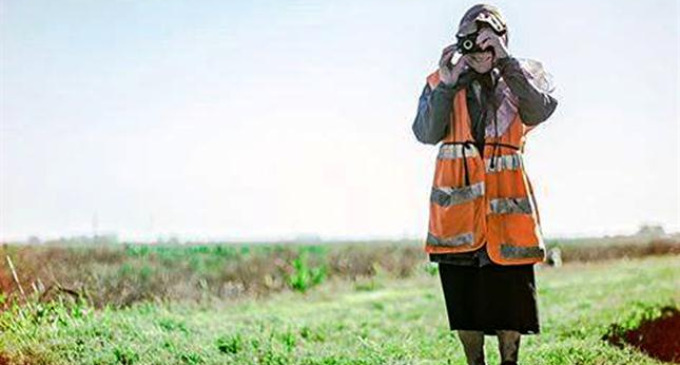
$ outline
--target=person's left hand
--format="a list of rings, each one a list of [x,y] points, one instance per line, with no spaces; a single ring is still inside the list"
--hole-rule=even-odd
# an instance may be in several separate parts
[[[482,49],[486,49],[488,47],[492,47],[494,51],[494,63],[501,58],[508,57],[509,53],[507,48],[502,38],[495,33],[491,28],[483,28],[480,32],[476,40],[476,42]]]

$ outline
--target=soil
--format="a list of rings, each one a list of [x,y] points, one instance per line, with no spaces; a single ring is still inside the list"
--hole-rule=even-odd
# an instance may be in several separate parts
[[[637,348],[648,355],[661,361],[680,364],[680,311],[675,308],[669,307],[663,309],[662,316],[654,320],[642,322],[637,328],[613,335],[605,335],[604,339],[617,346],[622,346],[624,342]]]

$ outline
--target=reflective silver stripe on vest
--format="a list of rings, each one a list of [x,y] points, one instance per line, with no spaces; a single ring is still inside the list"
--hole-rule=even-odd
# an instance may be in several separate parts
[[[458,144],[442,144],[439,149],[438,158],[441,159],[455,159],[463,157],[463,151],[464,145]],[[473,145],[469,145],[468,148],[465,148],[465,157],[471,157],[479,155],[477,148]]]
[[[520,154],[515,153],[513,154],[505,155],[493,157],[489,159],[485,159],[485,164],[487,174],[488,173],[498,172],[504,170],[519,170],[522,166],[522,159]],[[494,164],[493,169],[491,166],[491,162],[493,158]]]
[[[465,203],[479,197],[484,196],[484,182],[483,181],[467,186],[458,188],[442,187],[433,187],[431,194],[431,202],[441,206],[447,206]]]
[[[510,244],[501,244],[500,250],[501,254],[504,258],[513,259],[539,258],[543,258],[545,251],[543,247],[535,246],[526,247],[509,245]]]
[[[473,233],[469,232],[450,237],[440,238],[435,236],[428,232],[427,240],[427,244],[441,246],[448,246],[453,247],[458,246],[469,245],[473,243],[474,238]]]
[[[499,198],[490,200],[490,208],[492,214],[509,214],[513,213],[530,214],[532,213],[532,208],[530,200],[527,198]]]

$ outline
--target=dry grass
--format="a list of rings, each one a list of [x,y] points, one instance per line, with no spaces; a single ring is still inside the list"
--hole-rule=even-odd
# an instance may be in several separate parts
[[[199,301],[207,297],[224,299],[243,295],[260,296],[291,288],[290,278],[305,276],[307,270],[323,269],[323,279],[372,277],[378,269],[398,278],[409,276],[418,265],[425,265],[425,256],[417,246],[380,244],[372,246],[351,244],[334,246],[312,245],[192,245],[156,246],[122,244],[98,246],[4,245],[3,256],[11,257],[17,269],[24,290],[39,296],[49,289],[53,294],[77,293],[99,307],[106,305],[122,307],[141,301],[168,300],[182,300]],[[0,292],[6,296],[18,296],[16,285],[6,264],[0,267]],[[296,258],[302,261],[298,266],[293,265]]]
[[[562,255],[562,259],[566,262],[571,262],[578,261],[585,262],[607,260],[622,258],[636,258],[659,255],[680,254],[680,241],[676,238],[671,238],[661,239],[657,238],[644,241],[633,242],[629,242],[621,244],[603,245],[559,245]]]
[[[201,301],[205,299],[226,299],[247,296],[260,297],[284,290],[296,289],[330,279],[338,279],[355,281],[373,277],[379,273],[394,278],[406,278],[418,273],[434,273],[420,242],[357,242],[326,244],[269,244],[246,245],[224,244],[156,245],[118,244],[92,245],[76,244],[3,245],[2,257],[10,256],[17,269],[20,281],[26,292],[36,300],[50,300],[60,297],[84,297],[95,306],[126,307],[136,302],[181,300],[186,301]],[[680,254],[680,240],[677,236],[664,239],[627,239],[618,244],[601,244],[596,240],[573,243],[561,241],[548,241],[548,248],[560,248],[564,262],[580,261],[585,262],[627,257],[632,258],[654,255]],[[9,304],[8,298],[20,299],[10,270],[6,264],[0,266],[0,303]],[[312,272],[320,273],[314,280],[310,276]]]

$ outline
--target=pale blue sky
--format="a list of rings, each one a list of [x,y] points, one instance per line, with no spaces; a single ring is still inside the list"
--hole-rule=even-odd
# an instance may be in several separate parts
[[[435,68],[442,48],[450,42],[460,16],[474,1],[241,1],[38,1],[5,0],[1,4],[0,240],[91,233],[95,215],[99,232],[117,232],[121,238],[149,239],[163,234],[194,238],[261,239],[290,238],[300,234],[317,234],[324,238],[424,237],[436,147],[418,144],[410,130],[426,75]],[[564,2],[530,1],[496,1],[508,20],[512,55],[541,60],[554,78],[559,106],[553,117],[532,133],[527,145],[527,171],[534,184],[546,236],[632,233],[643,223],[661,223],[670,231],[680,230],[679,123],[679,13],[678,1],[576,1]]]

